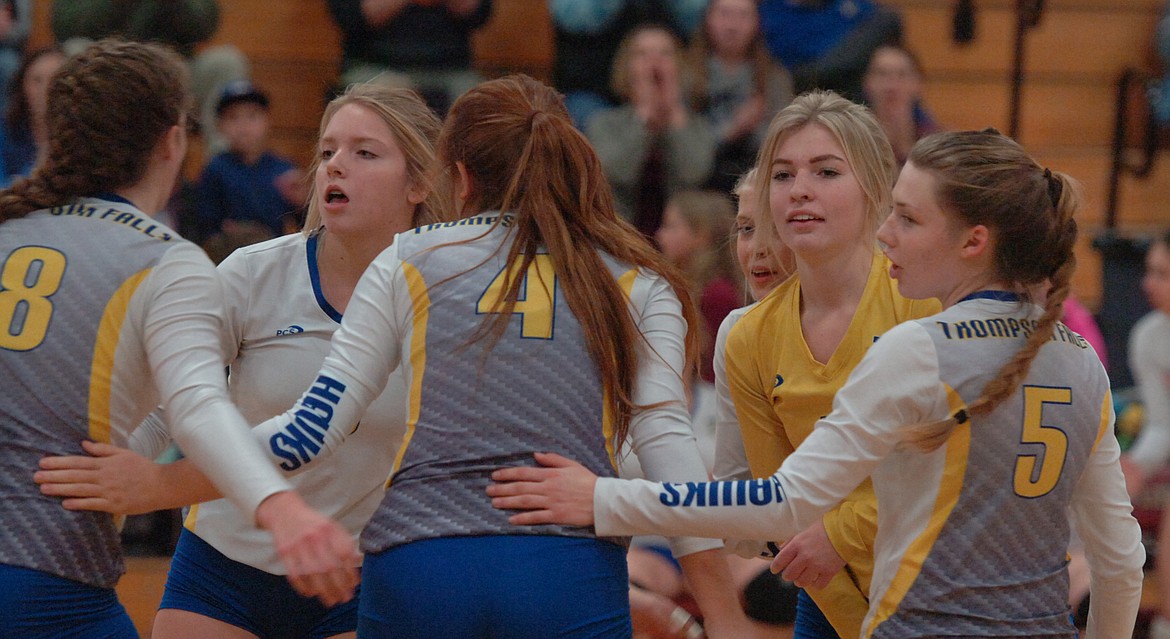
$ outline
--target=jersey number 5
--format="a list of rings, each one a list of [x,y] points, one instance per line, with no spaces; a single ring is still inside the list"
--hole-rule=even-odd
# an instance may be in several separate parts
[[[1072,390],[1066,387],[1023,386],[1024,412],[1021,444],[1040,444],[1044,448],[1041,462],[1040,455],[1022,454],[1017,457],[1014,478],[1014,490],[1017,495],[1027,498],[1039,497],[1048,493],[1056,486],[1065,464],[1068,442],[1066,433],[1058,427],[1044,425],[1042,418],[1043,409],[1046,404],[1072,404]]]
[[[521,334],[523,338],[544,339],[552,339],[554,324],[554,306],[557,282],[551,258],[548,254],[537,254],[528,266],[519,290],[518,298],[511,312],[521,315]],[[498,313],[502,310],[506,287],[518,265],[512,264],[501,271],[488,286],[478,300],[476,310],[478,314]]]
[[[59,289],[65,271],[66,259],[60,251],[38,246],[24,246],[11,253],[0,270],[0,321],[6,330],[0,331],[0,348],[16,351],[27,351],[36,348],[45,338],[53,311],[53,305],[49,298]]]

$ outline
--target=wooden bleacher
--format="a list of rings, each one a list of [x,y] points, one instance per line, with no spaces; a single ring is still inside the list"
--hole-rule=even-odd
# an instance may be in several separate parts
[[[1019,139],[1044,165],[1067,172],[1082,181],[1087,201],[1081,216],[1082,240],[1074,292],[1093,309],[1100,299],[1101,258],[1088,244],[1101,228],[1106,203],[1117,80],[1126,67],[1152,67],[1152,39],[1163,0],[1048,0],[1039,26],[1027,34],[1025,80],[1021,103]],[[885,0],[886,4],[901,8],[905,17],[907,42],[921,57],[926,73],[926,103],[944,125],[953,128],[980,128],[992,125],[1007,133],[1016,1],[1012,0],[982,0],[978,2],[976,39],[968,45],[955,45],[950,38],[953,4],[928,0]],[[1170,226],[1170,156],[1163,156],[1155,166],[1154,172],[1144,180],[1122,179],[1119,226],[1127,231],[1146,232]]]

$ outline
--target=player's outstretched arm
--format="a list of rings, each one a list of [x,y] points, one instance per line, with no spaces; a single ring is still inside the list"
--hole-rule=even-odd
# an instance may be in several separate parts
[[[492,473],[493,484],[488,486],[487,493],[492,499],[493,506],[500,509],[524,511],[509,517],[511,523],[519,525],[554,524],[589,526],[594,523],[594,489],[597,479],[595,475],[579,463],[554,453],[535,453],[535,459],[542,467],[515,467],[498,470]]]

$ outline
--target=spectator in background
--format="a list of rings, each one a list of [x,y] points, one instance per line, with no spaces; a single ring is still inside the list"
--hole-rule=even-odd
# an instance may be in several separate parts
[[[291,161],[272,152],[268,147],[269,101],[268,95],[247,80],[240,80],[227,85],[217,105],[216,126],[229,148],[210,160],[204,169],[199,182],[198,215],[205,240],[204,246],[214,261],[219,262],[236,248],[296,231],[300,226],[299,210],[305,201],[306,187],[302,173]]]
[[[53,0],[52,5],[52,33],[68,55],[84,49],[92,40],[113,36],[135,41],[164,43],[174,47],[187,59],[201,123],[206,158],[226,149],[226,143],[210,123],[214,122],[216,105],[225,85],[234,80],[246,78],[250,75],[248,59],[235,47],[230,45],[199,47],[212,38],[219,25],[220,10],[217,0]]]
[[[328,0],[328,7],[342,35],[341,86],[381,79],[392,85],[414,87],[438,113],[444,114],[457,97],[483,80],[472,68],[471,38],[473,31],[487,23],[492,11],[492,0]]]
[[[703,323],[700,340],[700,371],[702,379],[709,384],[715,383],[712,361],[715,334],[725,317],[733,310],[742,305],[744,294],[738,283],[741,278],[735,259],[726,244],[735,220],[735,211],[729,198],[721,193],[710,191],[681,191],[671,197],[665,208],[661,225],[655,235],[657,243],[665,256],[686,275],[693,298],[698,304]]]
[[[27,39],[31,30],[32,16],[32,0],[4,0],[0,5],[0,114],[7,111],[7,99],[14,89],[11,82],[22,62]]]
[[[1151,245],[1145,257],[1145,272],[1141,285],[1153,310],[1136,323],[1130,334],[1128,351],[1132,370],[1143,408],[1144,420],[1137,440],[1121,459],[1131,500],[1140,492],[1152,474],[1164,466],[1170,458],[1170,231],[1160,235]],[[1162,549],[1155,564],[1159,596],[1158,614],[1152,619],[1148,637],[1152,639],[1170,639],[1170,566],[1165,549],[1170,548],[1170,507],[1163,507],[1162,518],[1158,531],[1157,548]]]
[[[585,133],[596,150],[613,190],[618,213],[648,236],[653,236],[659,226],[667,199],[675,192],[700,187],[710,176],[716,143],[714,130],[708,122],[691,111],[678,39],[665,26],[641,25],[629,33],[622,42],[613,63],[612,86],[614,92],[625,100],[624,104],[596,112],[586,125]]]
[[[583,131],[594,112],[617,105],[621,99],[611,91],[609,77],[617,50],[624,37],[638,25],[652,23],[664,26],[680,39],[686,40],[700,24],[707,0],[549,0],[549,9],[554,29],[553,85],[565,96],[566,105],[576,127]]]
[[[870,58],[863,81],[864,100],[871,108],[889,139],[899,166],[905,163],[910,151],[919,138],[943,130],[921,104],[922,90],[922,68],[916,56],[906,48],[895,44],[884,44],[874,50]]]
[[[882,44],[902,42],[902,24],[900,14],[881,6],[873,0],[760,0],[761,23],[768,46],[774,57],[793,73],[796,93],[801,93],[816,88],[833,90],[853,100],[862,99],[862,79],[872,52]]]
[[[689,47],[691,67],[696,79],[697,112],[712,124],[718,139],[714,166],[707,187],[720,192],[731,192],[738,177],[754,165],[758,150],[772,116],[793,99],[793,87],[791,75],[771,58],[763,39],[756,0],[713,0],[708,4],[702,26],[696,33]]]
[[[732,263],[711,270],[730,271],[734,280],[743,282],[752,302],[759,300],[784,280],[794,269],[791,251],[781,243],[775,233],[762,229],[757,233],[760,210],[754,169],[740,178],[731,193],[737,201],[731,251],[725,245],[720,247]],[[662,537],[634,536],[628,556],[635,633],[652,626],[654,619],[668,617],[676,621],[674,627],[685,626],[690,615],[676,609],[676,602],[684,601],[689,593],[678,567],[662,549]],[[770,572],[768,563],[757,558],[747,559],[728,553],[727,559],[747,615],[758,623],[752,623],[752,633],[736,639],[763,639],[767,637],[791,637],[790,629],[795,615],[796,588]],[[713,472],[716,453],[716,428],[739,428],[734,418],[726,382],[718,392],[713,384],[691,384],[690,389],[692,425],[697,444],[709,474]],[[720,198],[720,203],[709,202],[711,210],[727,214],[724,195],[707,192],[684,192],[671,201],[679,204],[685,199],[697,204],[710,196]],[[734,309],[719,327],[719,337],[714,346],[714,357],[722,358],[728,330],[749,307]],[[636,455],[630,452],[619,461],[619,475],[624,478],[644,478]],[[660,244],[669,258],[678,251],[670,247],[680,243],[662,236],[668,233],[662,230]],[[717,423],[729,415],[733,416],[727,424]],[[670,225],[671,206],[663,229]],[[688,275],[694,268],[683,268]],[[670,626],[659,622],[658,627]],[[706,255],[720,261],[718,256]],[[722,367],[717,359],[715,366]]]
[[[58,48],[48,47],[27,54],[13,79],[13,90],[5,117],[3,136],[3,165],[5,169],[4,184],[8,184],[15,178],[29,175],[36,162],[40,150],[46,146],[48,132],[45,121],[49,83],[53,75],[64,61],[64,55]]]

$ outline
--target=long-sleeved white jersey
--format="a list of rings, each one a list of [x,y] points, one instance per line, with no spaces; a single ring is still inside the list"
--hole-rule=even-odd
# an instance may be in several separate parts
[[[374,552],[412,541],[437,537],[488,534],[594,536],[593,530],[569,527],[520,527],[507,522],[508,513],[493,508],[485,492],[491,470],[519,464],[534,464],[534,451],[558,452],[581,459],[595,472],[611,476],[615,473],[610,446],[613,423],[605,413],[599,375],[583,340],[582,329],[558,288],[558,277],[548,256],[538,256],[529,268],[509,327],[488,352],[483,341],[471,341],[487,313],[495,313],[507,266],[503,261],[513,237],[509,215],[489,231],[499,214],[488,214],[449,223],[432,225],[404,233],[370,265],[353,294],[329,354],[315,382],[291,410],[257,427],[280,465],[291,472],[314,465],[323,452],[338,450],[371,400],[382,391],[390,373],[400,366],[409,389],[407,434],[395,460],[392,478],[383,500],[362,536],[362,550]],[[633,401],[649,408],[634,415],[629,436],[647,477],[703,480],[707,475],[691,431],[681,373],[686,329],[677,297],[662,277],[606,259],[607,265],[628,296],[630,313],[649,344],[644,343]],[[690,539],[671,544],[679,556],[722,545],[714,540]]]
[[[226,311],[223,336],[231,397],[249,423],[257,424],[288,408],[312,382],[330,347],[330,339],[339,326],[343,315],[331,306],[320,290],[316,253],[319,236],[293,234],[241,248],[224,260],[216,270],[223,285]],[[341,524],[357,538],[380,501],[390,469],[405,428],[405,389],[400,372],[392,374],[385,388],[362,415],[359,427],[349,436],[342,451],[289,480],[309,505]],[[225,498],[191,506],[184,525],[229,558],[273,574],[286,574],[269,536]],[[151,421],[134,433],[135,449],[153,458],[169,440],[164,433],[155,432]]]
[[[805,528],[871,474],[879,503],[874,575],[863,636],[897,638],[951,636],[1073,637],[1067,601],[1067,554],[1070,518],[1082,538],[1093,577],[1088,638],[1124,637],[1131,634],[1140,595],[1144,552],[1120,471],[1108,379],[1098,359],[1082,338],[1061,325],[1041,350],[1017,392],[989,414],[960,424],[942,447],[928,454],[900,447],[909,426],[945,419],[975,400],[1031,332],[1039,308],[1015,302],[971,298],[931,317],[900,324],[874,344],[836,397],[832,411],[772,477],[757,480],[672,485],[599,479],[594,494],[598,534],[684,534],[763,539],[785,538]]]
[[[1144,421],[1138,438],[1128,453],[1144,472],[1151,474],[1170,460],[1170,316],[1160,311],[1153,311],[1139,320],[1130,333],[1128,350],[1131,370],[1138,388],[1143,407]]]

